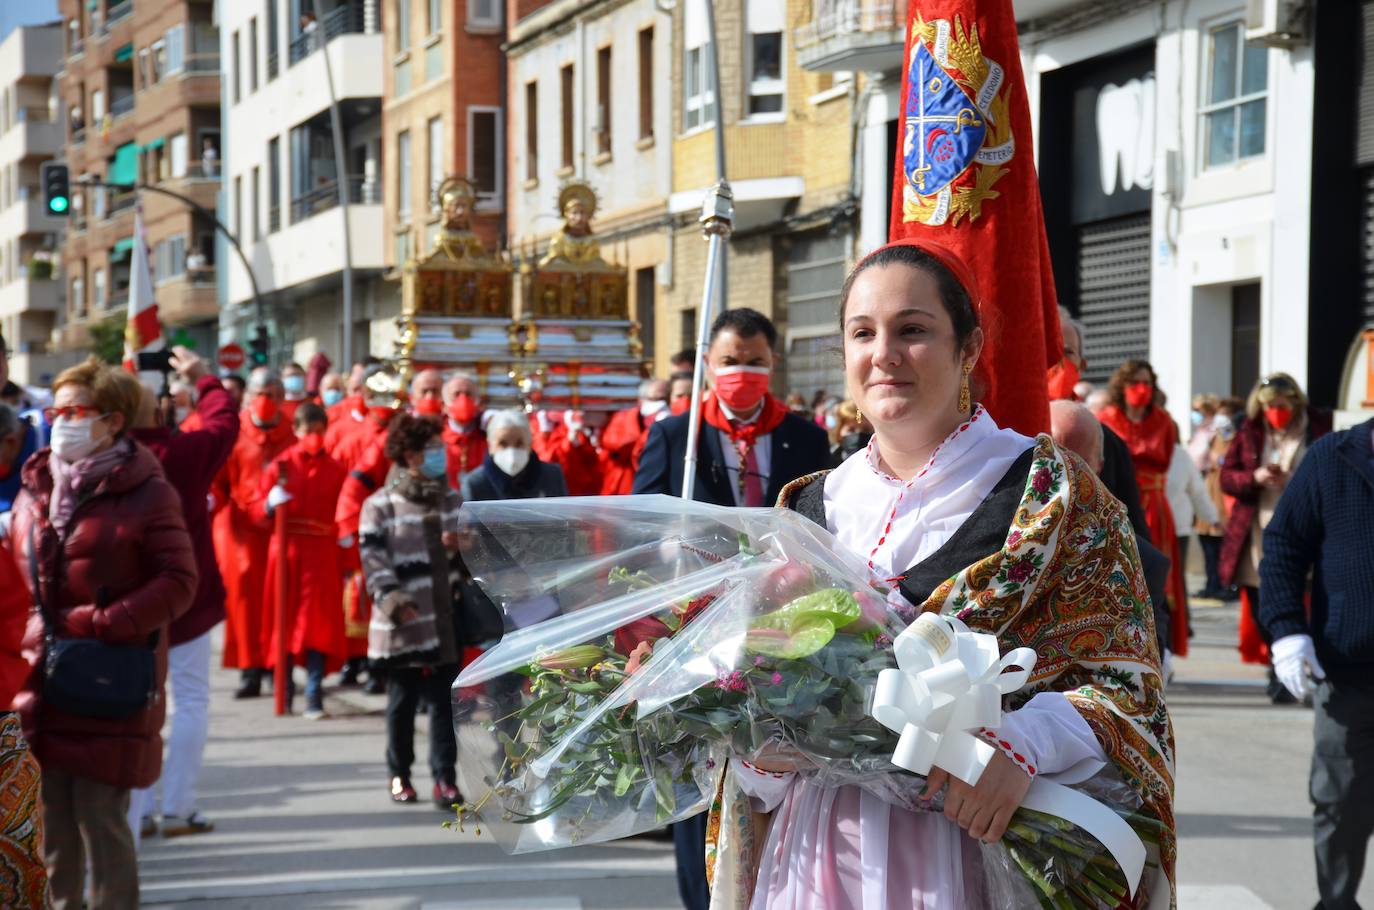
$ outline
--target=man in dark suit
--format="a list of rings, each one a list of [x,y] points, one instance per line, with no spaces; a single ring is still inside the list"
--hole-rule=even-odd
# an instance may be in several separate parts
[[[830,467],[829,444],[824,430],[813,422],[787,412],[786,407],[769,393],[778,331],[767,317],[752,309],[742,308],[726,311],[713,323],[705,367],[714,392],[703,401],[703,423],[698,443],[698,461],[693,500],[722,505],[773,506],[783,486],[797,478]],[[643,449],[632,492],[681,495],[690,415],[683,414],[654,423]]]
[[[816,423],[790,413],[769,391],[775,359],[776,329],[768,318],[755,310],[743,308],[725,311],[712,326],[705,364],[713,392],[703,400],[693,499],[719,505],[760,507],[773,505],[786,483],[830,466],[828,436]],[[633,493],[664,493],[677,496],[682,493],[690,416],[690,412],[660,421],[651,427],[634,480]],[[709,900],[704,861],[706,813],[673,825],[680,895],[688,910],[707,910]]]

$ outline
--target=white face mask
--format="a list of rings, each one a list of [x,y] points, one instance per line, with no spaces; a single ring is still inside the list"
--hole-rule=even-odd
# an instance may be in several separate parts
[[[523,448],[506,448],[492,452],[492,458],[495,464],[505,473],[510,476],[516,476],[528,465],[530,457],[530,450]]]
[[[51,447],[54,454],[68,464],[73,464],[89,456],[99,447],[102,438],[95,438],[93,434],[95,423],[104,417],[76,418],[59,417],[53,425],[50,438]]]
[[[641,401],[640,408],[640,413],[644,418],[652,417],[669,408],[668,402],[661,400]]]

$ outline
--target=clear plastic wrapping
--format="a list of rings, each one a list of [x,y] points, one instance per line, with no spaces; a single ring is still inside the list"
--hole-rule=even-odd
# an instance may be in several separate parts
[[[481,825],[509,852],[519,853],[627,837],[709,809],[722,765],[729,757],[784,753],[813,785],[862,787],[895,805],[917,811],[940,807],[917,799],[924,780],[891,764],[896,736],[868,715],[877,675],[895,665],[891,642],[915,618],[915,609],[899,595],[872,584],[865,566],[824,529],[792,512],[778,509],[728,509],[661,496],[465,503],[460,519],[465,564],[506,617],[508,631],[501,642],[464,669],[454,686],[460,788],[469,800],[460,810],[460,823]],[[1078,884],[1113,861],[1084,833],[1023,808],[1006,840],[984,851],[989,891],[1014,906],[1093,907],[1094,886]],[[1133,791],[1119,783],[1106,794],[1124,816],[1140,807]]]

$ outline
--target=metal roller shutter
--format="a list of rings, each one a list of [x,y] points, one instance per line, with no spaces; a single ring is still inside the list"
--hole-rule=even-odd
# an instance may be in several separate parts
[[[1366,168],[1362,173],[1362,207],[1361,228],[1363,235],[1363,251],[1362,312],[1365,324],[1374,324],[1374,168]]]
[[[1080,306],[1078,317],[1086,327],[1084,355],[1088,365],[1083,378],[1101,385],[1126,359],[1147,357],[1149,345],[1150,291],[1150,215],[1143,213],[1084,225],[1079,230],[1078,286]]]
[[[784,365],[788,391],[800,392],[809,400],[818,389],[840,398],[846,397],[838,322],[839,294],[845,278],[846,252],[850,243],[846,233],[824,230],[793,236],[787,264],[787,316]]]

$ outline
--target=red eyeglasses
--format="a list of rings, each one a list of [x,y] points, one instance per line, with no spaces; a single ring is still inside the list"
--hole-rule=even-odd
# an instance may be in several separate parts
[[[58,418],[75,419],[104,416],[97,407],[82,405],[73,405],[61,408],[53,407],[45,408],[42,413],[49,423],[55,422]]]

